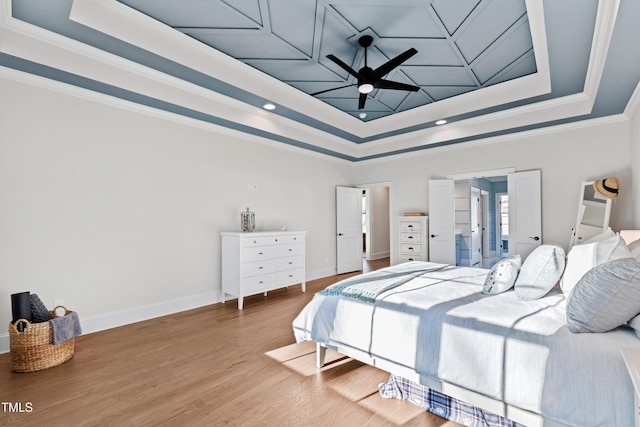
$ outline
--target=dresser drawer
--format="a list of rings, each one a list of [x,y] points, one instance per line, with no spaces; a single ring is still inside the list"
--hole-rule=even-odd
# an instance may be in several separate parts
[[[265,239],[268,245],[277,245],[281,244],[286,243],[286,237],[288,236],[277,235],[275,236],[266,236]]]
[[[301,235],[289,235],[284,237],[285,244],[286,243],[300,243],[304,244],[305,240],[305,235],[303,234],[299,234]]]
[[[421,243],[421,239],[422,235],[419,233],[402,232],[401,231],[400,236],[401,243]]]
[[[279,280],[282,286],[286,286],[299,283],[304,282],[304,270],[301,268],[285,271],[279,273],[280,275]]]
[[[300,268],[304,266],[304,256],[289,256],[291,257],[280,258],[276,260],[277,264],[276,268],[280,271],[281,270],[287,270],[296,268]]]
[[[279,273],[272,273],[270,274],[260,275],[256,276],[248,277],[243,280],[243,286],[244,288],[242,293],[245,295],[249,295],[269,290],[279,286]]]
[[[250,247],[263,246],[267,244],[267,239],[263,236],[254,236],[252,237],[248,237],[242,238],[241,242],[243,242],[241,244],[243,248]]]
[[[255,247],[249,247],[243,249],[243,260],[249,262],[275,258],[279,257],[279,246],[257,246]]]
[[[422,246],[419,244],[408,244],[405,243],[401,244],[401,253],[404,254],[410,254],[408,255],[417,254],[421,254],[422,252]]]
[[[244,263],[243,268],[243,277],[247,277],[270,273],[278,271],[278,259],[271,259],[267,260],[263,260],[251,262]]]
[[[295,256],[304,254],[304,243],[286,243],[278,246],[278,257],[284,257]]]
[[[402,221],[400,224],[400,231],[402,232],[406,231],[411,232],[420,232],[422,228],[422,226],[421,221]]]
[[[401,262],[420,261],[426,261],[426,260],[422,258],[421,254],[417,253],[412,255],[410,254],[402,254],[401,257]]]

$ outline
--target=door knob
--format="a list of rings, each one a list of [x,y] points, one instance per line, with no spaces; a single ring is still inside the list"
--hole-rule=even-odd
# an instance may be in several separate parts
[[[534,239],[532,240],[537,241],[541,239],[537,236],[533,237],[529,236],[529,238]]]
[[[439,236],[439,235],[430,234],[432,235],[429,237],[433,238]]]
[[[338,236],[342,236],[344,234],[342,233],[338,233]]]

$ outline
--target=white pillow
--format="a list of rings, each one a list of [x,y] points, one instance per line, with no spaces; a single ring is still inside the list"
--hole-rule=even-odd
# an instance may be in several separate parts
[[[592,241],[592,243],[584,243],[573,246],[570,251],[567,257],[566,267],[560,283],[561,289],[567,297],[573,288],[583,275],[593,268],[603,263],[617,259],[632,257],[631,253],[627,247],[624,240],[618,235],[614,233],[611,237],[601,240]]]
[[[520,255],[515,255],[499,261],[492,267],[485,280],[482,292],[484,294],[496,294],[504,292],[510,289],[514,286],[519,271],[521,266],[521,259]]]
[[[557,284],[562,275],[565,265],[565,252],[561,247],[553,245],[541,245],[532,251],[530,255],[525,259],[515,284],[514,288],[516,296],[519,300],[535,300],[543,297]]]
[[[596,256],[598,243],[588,243],[575,245],[571,248],[567,256],[565,271],[564,272],[560,282],[560,286],[566,297],[568,295],[575,285],[586,272],[597,265]]]
[[[579,243],[580,244],[584,244],[600,242],[615,236],[616,234],[609,226],[605,231],[584,241]]]

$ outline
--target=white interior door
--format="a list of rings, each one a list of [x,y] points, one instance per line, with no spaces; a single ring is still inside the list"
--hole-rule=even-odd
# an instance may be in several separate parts
[[[357,188],[347,187],[336,187],[336,207],[337,215],[336,219],[337,231],[337,273],[340,274],[349,272],[362,270],[363,243],[362,216],[362,190]]]
[[[490,242],[490,238],[489,211],[489,193],[485,190],[481,190],[482,208],[481,210],[482,214],[482,257],[491,257]]]
[[[482,240],[481,227],[481,207],[480,190],[476,187],[471,187],[471,199],[470,203],[471,211],[471,255],[470,253],[471,261],[471,266],[476,267],[482,267],[481,244]]]
[[[520,254],[523,260],[537,247],[541,245],[541,175],[539,170],[511,173],[507,175],[508,185],[509,211],[509,255]]]
[[[429,261],[454,265],[456,264],[455,234],[455,220],[454,181],[446,179],[444,180],[429,180]]]

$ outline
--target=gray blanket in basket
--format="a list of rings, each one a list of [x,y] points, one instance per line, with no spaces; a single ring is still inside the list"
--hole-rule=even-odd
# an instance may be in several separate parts
[[[54,318],[49,321],[51,325],[52,333],[52,343],[55,345],[62,343],[82,334],[79,318],[76,312],[72,312],[64,316]]]

